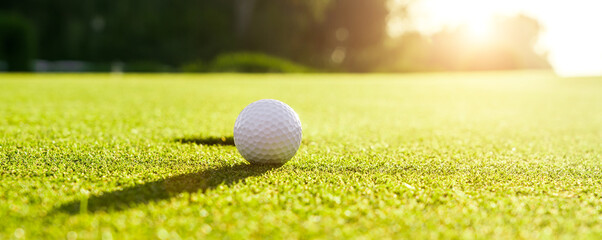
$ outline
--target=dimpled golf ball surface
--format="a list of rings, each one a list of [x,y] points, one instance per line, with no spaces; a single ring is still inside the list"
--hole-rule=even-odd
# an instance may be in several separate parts
[[[281,101],[270,99],[263,99],[250,104],[242,110],[236,120],[234,128],[234,138],[235,146],[243,157],[251,163],[268,164],[278,164],[287,162],[295,155],[300,145],[302,136],[302,129],[300,119],[293,109]]]

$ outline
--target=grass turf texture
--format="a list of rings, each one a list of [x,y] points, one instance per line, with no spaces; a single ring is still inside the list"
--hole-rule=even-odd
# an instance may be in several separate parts
[[[548,72],[376,75],[0,75],[0,238],[61,238],[146,239],[235,238],[415,238],[601,238],[602,231],[602,78],[560,79]],[[298,153],[286,166],[249,166],[236,151],[231,137],[234,122],[239,112],[249,103],[262,98],[274,98],[286,102],[298,112],[304,127],[304,140]]]

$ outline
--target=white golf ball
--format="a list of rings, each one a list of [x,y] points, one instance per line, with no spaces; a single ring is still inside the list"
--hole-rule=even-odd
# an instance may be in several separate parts
[[[300,119],[293,109],[281,101],[270,99],[263,99],[250,104],[241,111],[236,120],[234,127],[234,140],[236,148],[245,159],[251,163],[270,164],[280,164],[289,161],[296,153],[300,146],[302,137],[302,129]]]

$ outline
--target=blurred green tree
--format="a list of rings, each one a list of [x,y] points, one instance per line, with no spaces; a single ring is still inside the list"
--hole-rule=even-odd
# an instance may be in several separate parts
[[[387,0],[336,0],[331,7],[327,10],[325,26],[327,34],[327,50],[331,51],[331,60],[335,63],[340,63],[346,71],[362,72],[368,71],[376,67],[380,63],[379,59],[381,56],[387,34],[386,30],[388,13]]]
[[[171,2],[158,0],[125,0],[112,2],[97,0],[84,1],[72,0],[53,1],[49,0],[5,0],[0,3],[0,10],[23,15],[32,21],[40,40],[38,44],[38,56],[43,59],[52,60],[71,59],[97,62],[120,61],[153,61],[175,65],[198,58],[209,59],[221,52],[234,49],[235,43],[233,28],[233,0],[183,0]]]
[[[0,14],[0,60],[5,60],[6,62],[8,71],[31,71],[35,52],[35,39],[33,26],[29,21],[15,14]]]
[[[254,9],[252,14],[244,13],[249,20],[242,35],[241,48],[256,51],[260,51],[287,58],[318,68],[330,68],[348,71],[369,71],[379,64],[384,42],[387,38],[386,30],[388,13],[387,0],[322,0],[306,1],[284,0],[253,0]]]

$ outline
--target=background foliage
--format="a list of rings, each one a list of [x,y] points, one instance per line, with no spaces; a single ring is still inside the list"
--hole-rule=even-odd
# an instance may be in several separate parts
[[[32,69],[31,61],[34,57],[35,51],[35,44],[34,29],[31,23],[17,15],[4,14],[0,14],[0,59],[6,59],[7,63],[7,69],[13,71],[28,71]]]
[[[494,45],[477,47],[467,46],[462,37],[463,29],[448,29],[433,35],[409,32],[397,37],[387,35],[387,25],[393,11],[396,17],[405,18],[403,6],[392,7],[387,0],[313,0],[309,1],[287,0],[183,0],[174,2],[157,0],[126,0],[111,2],[96,0],[85,1],[69,0],[58,1],[42,0],[5,0],[0,3],[0,10],[12,15],[19,15],[25,21],[31,22],[33,31],[38,38],[37,44],[28,51],[37,53],[37,58],[51,61],[66,60],[76,60],[96,64],[106,64],[118,62],[136,66],[122,69],[145,71],[151,70],[172,71],[193,63],[213,61],[219,54],[237,52],[258,52],[289,60],[315,69],[359,72],[384,71],[475,70],[533,68],[549,67],[544,55],[535,53],[532,48],[541,30],[536,20],[523,16],[509,17],[498,21],[496,33],[501,40]],[[102,69],[97,67],[89,67],[85,70]]]

